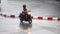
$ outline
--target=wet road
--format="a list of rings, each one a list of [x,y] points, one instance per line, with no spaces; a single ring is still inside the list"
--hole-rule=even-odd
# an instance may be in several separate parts
[[[56,21],[52,21],[44,20],[34,20],[34,18],[32,24],[27,23],[29,22],[25,22],[22,24],[21,25],[19,19],[8,18],[0,17],[0,34],[60,34],[60,22]]]
[[[60,22],[59,21],[55,21],[41,20],[34,20],[33,18],[33,21],[31,25],[26,22],[27,23],[21,24],[20,23],[19,19],[5,18],[0,16],[0,34],[60,34]],[[60,6],[59,2],[51,1],[38,1],[40,0],[36,1],[32,0],[34,1],[29,0],[31,1],[27,0],[29,1],[24,0],[26,1],[20,0],[22,1],[17,0],[13,1],[15,0],[11,1],[13,0],[8,0],[7,2],[7,0],[4,2],[3,3],[4,0],[3,0],[1,4],[2,11],[0,12],[5,13],[8,15],[15,14],[17,17],[22,10],[22,6],[23,4],[27,4],[27,8],[32,11],[33,12],[31,12],[33,16],[47,16],[60,17]]]

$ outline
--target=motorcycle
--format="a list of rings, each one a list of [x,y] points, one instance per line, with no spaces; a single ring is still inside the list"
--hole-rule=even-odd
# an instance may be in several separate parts
[[[19,18],[21,23],[23,23],[23,21],[28,21],[30,25],[32,22],[32,17],[30,13],[29,12],[26,16],[24,13],[20,13]]]

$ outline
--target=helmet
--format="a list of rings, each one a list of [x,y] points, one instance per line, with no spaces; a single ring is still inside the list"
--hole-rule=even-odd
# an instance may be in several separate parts
[[[26,8],[26,5],[24,3],[23,8]]]
[[[25,3],[23,6],[24,7],[26,7]]]

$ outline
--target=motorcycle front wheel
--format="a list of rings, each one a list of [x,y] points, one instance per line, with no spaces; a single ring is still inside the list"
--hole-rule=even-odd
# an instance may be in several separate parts
[[[27,21],[29,22],[30,25],[32,22],[32,20]]]

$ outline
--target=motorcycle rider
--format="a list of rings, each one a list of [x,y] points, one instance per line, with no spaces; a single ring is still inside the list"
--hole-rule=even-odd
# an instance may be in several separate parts
[[[25,17],[29,16],[28,17],[32,16],[27,13],[30,11],[27,11],[26,6],[24,3],[23,8],[23,12],[22,10],[23,17],[27,18]]]
[[[23,20],[28,21],[31,25],[32,20],[31,18],[30,9],[29,12],[26,8],[26,5],[24,3],[23,8],[22,14],[21,12],[19,16],[21,23],[23,23]]]
[[[23,9],[22,14],[26,16],[28,14],[25,3],[23,6]]]

